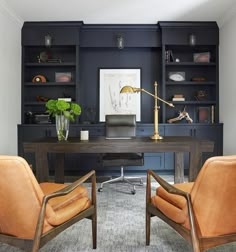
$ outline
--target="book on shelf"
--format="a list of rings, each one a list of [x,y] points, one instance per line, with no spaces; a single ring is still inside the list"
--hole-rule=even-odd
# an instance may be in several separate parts
[[[185,101],[185,98],[183,94],[175,94],[172,99],[172,101]]]
[[[172,50],[166,50],[165,53],[165,58],[167,63],[170,62],[174,62],[174,59]]]
[[[174,98],[173,96],[172,101],[185,101],[185,98],[184,97],[180,98]]]

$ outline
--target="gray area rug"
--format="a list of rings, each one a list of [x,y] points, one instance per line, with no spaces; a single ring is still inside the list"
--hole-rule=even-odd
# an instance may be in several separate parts
[[[97,193],[98,216],[97,245],[97,250],[92,250],[91,221],[86,219],[79,222],[66,230],[44,246],[40,251],[43,252],[59,252],[63,251],[74,252],[90,252],[94,251],[99,252],[188,252],[192,251],[190,245],[172,229],[166,224],[156,217],[152,217],[151,228],[151,239],[150,246],[145,246],[145,186],[136,186],[137,191],[135,195],[130,195],[130,189],[127,184],[118,184],[108,185],[104,186],[103,192]],[[208,250],[212,252],[236,252],[236,243],[232,243],[220,247]],[[19,252],[20,250],[4,244],[0,244],[0,251],[15,252]]]

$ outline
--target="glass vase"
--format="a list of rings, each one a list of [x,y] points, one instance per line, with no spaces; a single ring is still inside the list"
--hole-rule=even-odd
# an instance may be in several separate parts
[[[57,133],[58,141],[67,141],[68,136],[69,132],[69,119],[67,118],[63,115],[56,115],[55,120],[56,118],[56,129]]]

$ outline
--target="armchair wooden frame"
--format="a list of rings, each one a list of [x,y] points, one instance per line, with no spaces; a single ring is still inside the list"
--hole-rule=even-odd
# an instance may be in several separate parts
[[[172,227],[176,231],[186,240],[191,244],[194,252],[201,252],[213,247],[232,242],[236,241],[236,234],[217,236],[219,237],[201,237],[198,231],[198,227],[195,220],[194,212],[191,201],[191,195],[187,192],[180,190],[173,186],[168,183],[156,174],[151,170],[147,170],[147,179],[146,202],[146,245],[150,245],[150,233],[151,217],[157,216]],[[169,193],[179,195],[185,198],[187,202],[189,222],[190,222],[190,230],[181,225],[173,221],[166,216],[159,210],[151,204],[151,178],[153,178]]]
[[[97,219],[96,196],[96,175],[94,170],[87,174],[82,177],[78,180],[64,188],[55,192],[44,196],[41,208],[39,215],[34,238],[33,240],[29,239],[23,239],[11,236],[0,234],[0,242],[8,244],[22,249],[26,251],[36,252],[49,241],[66,229],[75,223],[82,219],[86,218],[91,219],[92,223],[92,235],[93,249],[96,249],[97,243]],[[74,190],[80,185],[86,181],[91,178],[91,183],[92,187],[91,194],[91,199],[92,203],[90,207],[80,213],[69,220],[43,234],[42,234],[46,208],[48,201],[53,198],[63,196],[68,194]]]

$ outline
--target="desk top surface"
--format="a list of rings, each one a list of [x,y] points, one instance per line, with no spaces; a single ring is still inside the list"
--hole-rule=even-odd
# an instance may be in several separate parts
[[[148,137],[135,137],[131,139],[107,139],[104,137],[92,137],[87,141],[82,141],[78,138],[74,137],[69,138],[68,141],[59,142],[56,137],[50,137],[44,138],[29,142],[24,142],[23,144],[25,152],[29,151],[34,151],[39,148],[43,149],[44,151],[59,152],[67,152],[90,153],[98,153],[131,152],[152,152],[179,151],[188,151],[192,148],[195,148],[197,146],[203,151],[213,151],[214,146],[214,142],[209,140],[204,140],[192,137],[186,136],[167,136],[160,140],[153,140]]]

